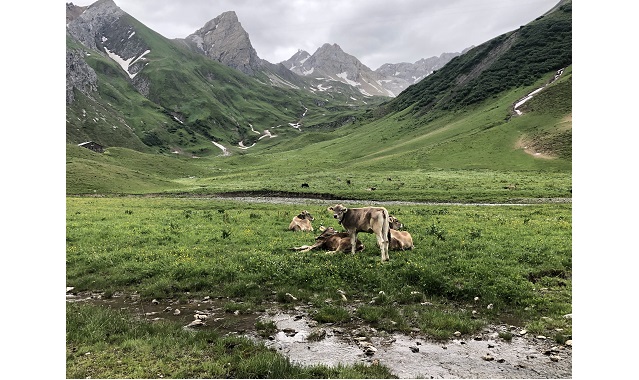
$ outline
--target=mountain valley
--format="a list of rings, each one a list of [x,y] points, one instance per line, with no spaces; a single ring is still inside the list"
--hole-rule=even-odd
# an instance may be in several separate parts
[[[333,43],[326,43],[311,54],[301,50],[286,61],[275,64],[260,59],[234,12],[221,14],[184,39],[166,39],[120,9],[112,0],[99,0],[86,8],[67,3],[67,191],[74,194],[91,193],[184,192],[266,191],[345,194],[362,198],[399,196],[422,200],[445,199],[445,193],[436,193],[423,174],[444,170],[485,172],[486,178],[507,173],[500,188],[521,190],[516,178],[532,178],[537,171],[551,175],[568,174],[547,197],[570,197],[571,144],[572,130],[571,106],[572,54],[571,1],[563,1],[528,24],[459,53],[448,53],[410,63],[386,64],[373,71]],[[361,173],[377,173],[376,178],[392,178],[401,172],[414,183],[406,187],[406,181],[366,181]],[[499,196],[485,190],[482,195],[465,194],[466,199],[510,198],[518,195],[502,190]],[[94,153],[77,145],[89,141],[103,147],[105,153]],[[545,89],[515,110],[517,102],[541,86]],[[312,181],[308,172],[321,181],[310,189],[298,189],[299,184]],[[367,183],[356,188],[340,185],[347,180]],[[340,167],[339,186],[329,180]],[[169,170],[152,168],[161,161]],[[534,191],[521,197],[545,196]],[[563,74],[556,80],[552,79],[560,69]]]

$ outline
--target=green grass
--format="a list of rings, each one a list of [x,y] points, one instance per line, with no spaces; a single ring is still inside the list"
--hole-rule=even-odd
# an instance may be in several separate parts
[[[229,296],[247,303],[227,305],[232,312],[269,299],[281,302],[287,298],[276,294],[292,293],[299,301],[321,305],[328,298],[339,300],[338,290],[345,291],[349,300],[373,301],[376,308],[396,304],[412,307],[425,301],[481,308],[486,321],[503,314],[526,321],[535,321],[542,317],[557,319],[571,310],[572,253],[571,248],[571,205],[503,206],[389,206],[389,211],[403,222],[412,235],[416,247],[413,251],[391,252],[391,263],[381,263],[374,237],[368,234],[358,235],[367,247],[363,253],[355,255],[293,252],[292,247],[313,243],[314,233],[293,233],[287,230],[288,223],[301,207],[308,210],[317,218],[313,224],[338,227],[324,205],[280,205],[240,203],[206,199],[132,198],[67,198],[67,284],[79,290],[114,291],[137,291],[145,298],[169,297],[184,293]],[[320,319],[342,321],[347,319],[336,304],[318,312]],[[363,319],[371,320],[375,310],[361,309]],[[408,318],[404,326],[422,323]]]
[[[302,366],[293,364],[287,359],[273,350],[252,342],[248,338],[219,336],[215,331],[205,330],[194,333],[184,330],[181,325],[169,322],[149,323],[133,319],[122,311],[82,304],[67,304],[66,313],[66,341],[67,378],[278,378],[393,378],[388,369],[382,366],[357,365],[329,367],[320,365],[312,366]]]
[[[390,262],[381,263],[374,235],[358,234],[367,247],[361,254],[328,254],[322,251],[302,253],[291,251],[292,247],[313,243],[316,233],[287,231],[288,222],[303,208],[315,216],[314,226],[324,225],[339,228],[323,204],[282,205],[236,202],[213,199],[125,197],[66,198],[66,284],[79,291],[139,293],[143,302],[156,298],[229,297],[223,308],[226,312],[248,313],[276,305],[284,309],[312,305],[309,315],[321,323],[344,325],[365,323],[382,331],[408,333],[418,329],[426,338],[448,340],[456,330],[469,337],[490,322],[516,324],[561,343],[572,337],[572,323],[562,316],[572,312],[572,208],[569,203],[526,206],[470,206],[436,205],[389,206],[389,211],[403,222],[416,243],[413,251],[390,251]],[[292,364],[280,355],[246,339],[220,336],[213,331],[187,333],[180,324],[140,322],[122,311],[87,305],[67,304],[66,331],[67,378],[220,378],[224,377],[317,378],[339,377],[358,378],[392,378],[386,367],[361,365],[328,368],[324,366],[303,367]],[[255,326],[257,334],[272,335],[274,324],[263,322]]]

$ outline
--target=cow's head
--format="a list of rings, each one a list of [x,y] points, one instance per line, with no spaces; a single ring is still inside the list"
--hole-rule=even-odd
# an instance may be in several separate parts
[[[299,215],[298,213],[298,218],[303,219],[307,219],[311,221],[314,221],[314,217],[306,210],[303,210]]]
[[[341,223],[343,219],[344,215],[348,210],[349,209],[340,204],[336,205],[328,208],[327,210],[333,213],[333,217],[338,220],[339,223]]]
[[[316,236],[316,240],[320,240],[336,234],[339,232],[332,227],[328,227],[320,226],[319,230],[323,232],[317,237]]]
[[[402,229],[404,226],[398,219],[393,216],[389,216],[389,226],[391,229],[398,230]]]

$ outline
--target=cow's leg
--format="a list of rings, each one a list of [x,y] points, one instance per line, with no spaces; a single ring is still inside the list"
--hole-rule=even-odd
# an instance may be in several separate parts
[[[378,245],[381,251],[381,261],[385,261],[389,260],[388,251],[389,247],[389,243],[387,238],[385,239],[383,235],[384,234],[378,233],[376,235]]]
[[[388,261],[389,259],[388,248],[389,250],[389,245],[388,241],[384,241],[382,244],[382,248],[381,259],[383,261]]]
[[[382,261],[388,261],[389,259],[389,249],[391,236],[390,235],[390,226],[388,222],[389,218],[387,216],[385,221],[382,226],[382,235],[384,239],[385,249],[385,260]]]
[[[390,241],[386,240],[384,242],[384,249],[385,257],[383,261],[388,261],[390,259],[389,256],[389,242]]]
[[[352,254],[355,254],[356,252],[357,232],[358,231],[350,232],[349,230],[349,233],[351,241],[351,250]]]

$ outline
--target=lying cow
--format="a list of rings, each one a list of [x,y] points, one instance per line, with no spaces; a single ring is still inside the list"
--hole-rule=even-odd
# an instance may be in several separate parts
[[[308,211],[304,210],[302,212],[293,218],[290,224],[288,229],[294,231],[312,231],[314,230],[311,224],[314,218]]]
[[[412,237],[409,232],[405,231],[398,231],[404,227],[404,225],[398,219],[391,215],[389,215],[390,238],[389,249],[392,250],[405,250],[414,248]]]
[[[340,204],[328,208],[333,214],[334,218],[344,227],[350,236],[352,253],[356,253],[356,244],[358,232],[374,233],[376,235],[377,243],[381,251],[381,261],[385,261],[389,260],[388,250],[390,237],[389,218],[388,211],[383,207],[348,208]]]
[[[405,250],[414,248],[412,237],[409,232],[405,231],[400,231],[392,229],[390,231],[391,239],[390,237],[389,250]]]
[[[304,252],[316,249],[321,249],[331,251],[330,253],[339,252],[345,252],[351,249],[351,243],[349,234],[345,232],[338,232],[332,227],[324,228],[323,226],[319,229],[323,232],[316,238],[316,242],[312,245],[306,245],[299,247],[294,247],[293,250]],[[364,249],[364,246],[358,238],[356,244],[356,251],[360,251]]]
[[[404,226],[397,218],[391,215],[389,215],[389,228],[392,229],[397,230],[401,230]]]

